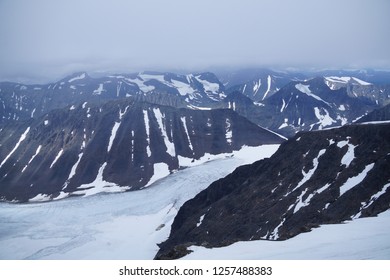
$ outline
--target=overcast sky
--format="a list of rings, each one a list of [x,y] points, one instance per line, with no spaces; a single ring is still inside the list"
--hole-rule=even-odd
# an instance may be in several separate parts
[[[0,80],[44,80],[57,79],[63,75],[82,70],[93,72],[105,71],[114,72],[129,72],[147,70],[173,70],[178,69],[203,70],[210,67],[223,66],[245,67],[249,66],[308,67],[321,68],[328,67],[359,68],[366,67],[390,69],[390,0],[176,0],[28,0],[0,0]]]

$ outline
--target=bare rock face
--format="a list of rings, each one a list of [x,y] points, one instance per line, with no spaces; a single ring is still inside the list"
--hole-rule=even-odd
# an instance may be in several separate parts
[[[9,122],[0,133],[0,196],[6,201],[26,201],[30,199],[54,199],[72,195],[92,194],[96,192],[104,192],[134,190],[147,186],[155,180],[183,167],[180,160],[184,158],[196,160],[208,153],[218,154],[240,149],[244,145],[255,146],[265,144],[280,143],[284,140],[273,133],[261,128],[230,110],[197,110],[181,109],[142,102],[129,99],[108,102],[102,105],[90,105],[86,102],[77,106],[69,106],[64,109],[53,110],[37,119],[24,122]]]

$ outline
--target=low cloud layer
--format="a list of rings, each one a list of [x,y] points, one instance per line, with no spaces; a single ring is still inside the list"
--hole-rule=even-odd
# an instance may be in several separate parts
[[[232,66],[236,67],[257,66],[302,67],[347,67],[352,68],[369,67],[390,69],[389,34],[390,19],[388,15],[390,2],[386,0],[350,0],[342,1],[330,0],[308,1],[271,0],[209,1],[204,0],[128,1],[124,0],[98,1],[3,0],[0,4],[0,80],[50,80],[75,71],[84,70],[95,72],[127,72],[151,69],[163,70],[180,69],[205,69],[209,67]]]

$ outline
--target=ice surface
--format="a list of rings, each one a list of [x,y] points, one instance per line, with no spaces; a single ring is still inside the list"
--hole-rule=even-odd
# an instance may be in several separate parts
[[[228,156],[193,167],[181,170],[157,182],[146,189],[118,194],[111,194],[97,195],[80,198],[76,197],[51,202],[35,204],[20,204],[0,203],[0,259],[152,259],[158,251],[157,243],[164,241],[168,237],[172,221],[178,210],[183,203],[207,187],[212,182],[230,173],[237,167],[271,155],[277,150],[278,145],[266,145],[258,147],[246,147]],[[101,179],[103,165],[97,178]]]
[[[322,260],[333,259],[335,260],[348,259],[356,260],[361,259],[390,259],[390,211],[388,210],[377,217],[356,219],[345,224],[329,225],[323,225],[307,233],[303,233],[290,239],[283,241],[270,241],[264,240],[256,241],[238,242],[226,247],[209,249],[195,246],[189,247],[193,252],[182,259],[215,259],[219,260],[224,259],[265,259],[272,260],[276,259],[283,260],[303,260],[318,259]]]

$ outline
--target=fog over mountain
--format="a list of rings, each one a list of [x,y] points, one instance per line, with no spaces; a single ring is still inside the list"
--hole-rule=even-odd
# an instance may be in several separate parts
[[[255,1],[251,0],[235,1],[208,1],[204,0],[190,1],[171,0],[163,1],[127,1],[123,0],[109,1],[79,1],[71,0],[54,2],[46,0],[29,1],[21,0],[16,1],[6,0],[0,2],[0,76],[2,81],[6,80],[28,82],[49,82],[76,71],[101,72],[126,72],[148,70],[203,70],[210,67],[276,66],[281,67],[322,68],[337,67],[358,68],[367,67],[389,69],[390,63],[388,27],[390,23],[387,13],[390,9],[390,3],[385,0],[372,1],[362,0],[337,1],[333,0],[308,1],[304,0],[292,1]]]

